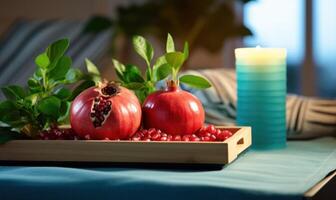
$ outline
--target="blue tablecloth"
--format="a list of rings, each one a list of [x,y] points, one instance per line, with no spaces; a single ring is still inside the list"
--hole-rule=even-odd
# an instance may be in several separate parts
[[[161,169],[131,168],[84,168],[44,167],[26,167],[0,166],[0,199],[84,199],[158,199],[162,200],[167,199],[234,199],[302,199],[303,193],[336,168],[336,138],[323,138],[318,140],[288,142],[288,146],[285,150],[262,151],[249,151],[240,156],[237,160],[221,169],[213,170]]]

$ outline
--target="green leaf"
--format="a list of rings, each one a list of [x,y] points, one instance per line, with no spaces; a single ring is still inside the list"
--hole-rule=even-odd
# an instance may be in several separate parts
[[[117,75],[120,80],[124,82],[125,80],[126,82],[126,78],[124,77],[124,73],[126,70],[126,69],[125,65],[118,61],[119,60],[113,59],[112,60],[113,64]]]
[[[70,68],[67,73],[66,76],[66,83],[74,83],[80,80],[83,76],[82,72],[78,69],[72,68]]]
[[[89,74],[96,75],[96,76],[100,76],[100,73],[97,67],[93,62],[86,58],[85,59],[86,67]]]
[[[41,53],[43,54],[38,55],[35,60],[36,65],[40,67],[41,68],[45,69],[49,66],[50,62],[48,55],[45,53]]]
[[[138,90],[143,88],[146,86],[142,83],[137,82],[133,82],[131,83],[123,84],[123,86],[131,90]]]
[[[89,74],[87,77],[89,77],[89,79],[94,81],[96,85],[98,85],[100,81],[101,83],[101,78],[100,73],[98,69],[90,60],[86,58],[85,61],[87,69],[87,70]]]
[[[141,74],[141,73],[140,69],[136,66],[131,64],[127,64],[126,67],[126,69],[124,75],[125,73],[125,78],[127,83],[134,82],[144,82],[144,80]]]
[[[26,97],[25,96],[25,101],[30,105],[35,105],[37,102],[38,98],[40,94],[36,93],[34,94],[32,94]]]
[[[59,110],[61,105],[61,100],[58,98],[54,96],[49,96],[39,101],[37,105],[37,109],[42,113],[46,115],[51,116],[55,118],[58,118],[59,114]]]
[[[72,92],[68,89],[63,87],[55,91],[55,93],[54,93],[56,97],[59,97],[57,98],[64,100],[62,99],[66,99],[71,96]]]
[[[59,122],[63,122],[68,120],[69,119],[69,115],[71,104],[71,102],[67,101],[62,101],[61,103],[60,114],[59,118],[56,120]]]
[[[17,110],[17,106],[16,105],[13,101],[7,100],[0,102],[0,118],[2,118],[2,116],[6,115],[6,114],[14,111]]]
[[[72,100],[78,96],[81,92],[90,87],[95,86],[95,82],[91,80],[88,80],[84,81],[78,86],[74,89],[70,98],[68,99],[71,100]]]
[[[160,66],[167,63],[165,56],[164,55],[159,57],[156,59],[155,65],[154,63],[153,67],[154,71]]]
[[[29,79],[28,79],[27,83],[29,87],[35,88],[40,86],[38,81],[36,79],[32,78],[31,78]]]
[[[154,81],[157,81],[161,79],[156,76],[158,76],[158,72],[157,71],[159,67],[165,64],[167,64],[167,62],[165,56],[163,56],[165,55],[161,56],[158,58],[157,59],[154,65],[153,65]],[[159,73],[161,73],[160,71]]]
[[[171,67],[166,63],[167,64],[163,64],[156,69],[155,78],[156,80],[154,81],[159,81],[166,78],[166,77],[172,73]]]
[[[184,58],[184,54],[180,52],[170,52],[165,54],[165,58],[167,62],[170,66],[172,68],[176,70],[179,70],[183,64],[185,59]]]
[[[184,61],[185,59],[186,61],[189,56],[189,47],[188,42],[185,42],[184,45],[183,51],[184,57]]]
[[[135,51],[146,61],[148,68],[150,65],[150,63],[154,55],[153,47],[152,46],[144,37],[140,36],[134,36],[133,39],[133,44]]]
[[[167,53],[172,52],[176,51],[175,50],[175,47],[174,42],[172,36],[168,33],[166,44],[166,51]]]
[[[9,125],[13,128],[22,127],[26,122],[25,118],[20,113],[18,110],[14,110],[14,111],[9,112],[5,115],[1,117],[1,121],[8,124]]]
[[[34,79],[38,81],[42,80],[42,72],[41,68],[37,67],[35,73],[33,75],[33,79]]]
[[[1,89],[3,93],[6,97],[8,99],[12,100],[16,100],[23,99],[26,95],[26,93],[22,87],[17,85],[9,85],[11,86],[6,86],[1,88]]]
[[[20,110],[19,106],[12,101],[7,100],[0,103],[0,120],[3,124],[4,123],[13,128],[20,127],[26,122],[25,117],[26,117],[25,113],[21,113]]]
[[[203,89],[211,87],[211,85],[209,81],[202,77],[194,75],[183,75],[183,76],[179,78],[179,81],[188,85],[194,88],[201,89]]]
[[[37,93],[43,91],[43,89],[40,84],[36,79],[32,78],[30,78],[27,82],[29,89],[31,93]]]
[[[101,77],[99,76],[92,75],[94,76],[90,77],[92,78],[90,79],[94,81],[96,86],[100,84],[99,83],[101,82]]]
[[[139,90],[134,90],[134,92],[142,104],[148,95],[147,88],[143,88]]]
[[[66,56],[62,56],[59,60],[56,65],[48,74],[49,78],[55,81],[59,80],[63,80],[68,72],[72,64],[72,61],[70,57]]]
[[[49,58],[51,63],[57,64],[55,62],[62,57],[68,48],[69,46],[69,39],[61,39],[56,41],[49,46],[48,47],[46,51],[47,55]]]

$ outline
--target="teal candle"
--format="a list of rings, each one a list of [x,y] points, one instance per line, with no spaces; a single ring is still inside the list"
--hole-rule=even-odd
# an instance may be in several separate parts
[[[257,149],[275,149],[284,148],[286,145],[286,63],[286,49],[280,48],[258,48],[239,48],[235,50],[236,61],[237,87],[238,100],[237,105],[237,125],[252,126],[252,148]]]

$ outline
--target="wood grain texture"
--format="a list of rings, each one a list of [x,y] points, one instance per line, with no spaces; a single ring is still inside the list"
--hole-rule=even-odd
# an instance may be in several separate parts
[[[226,164],[231,162],[243,151],[251,144],[251,127],[217,127],[228,129],[236,133],[224,142],[145,142],[123,141],[73,140],[14,140],[0,146],[0,161],[52,161],[91,162],[105,162],[128,163],[177,163],[190,164],[194,163],[201,164]]]

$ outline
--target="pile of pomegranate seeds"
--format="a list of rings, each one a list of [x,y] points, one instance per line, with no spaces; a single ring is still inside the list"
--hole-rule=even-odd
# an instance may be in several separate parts
[[[56,127],[50,128],[52,129],[42,131],[39,135],[39,139],[46,140],[77,140],[78,138],[72,129],[61,129]]]
[[[224,141],[233,135],[233,133],[228,130],[222,129],[216,129],[214,125],[208,125],[210,126],[202,127],[197,133],[190,135],[173,135],[167,134],[159,130],[153,128],[147,129],[149,130],[144,129],[140,130],[133,135],[130,139],[130,140],[135,141],[188,141],[195,142],[202,141],[206,142],[219,141]]]
[[[182,141],[199,142],[197,141],[204,142],[212,142],[216,141],[220,142],[224,141],[234,134],[228,130],[224,129],[216,129],[214,125],[203,126],[197,133],[189,135],[172,135],[165,133],[160,130],[152,128],[148,129],[142,129],[136,132],[129,140],[136,141]],[[76,135],[72,129],[63,129],[56,127],[52,127],[51,129],[42,131],[39,135],[39,139],[46,140],[78,140],[80,139],[87,140],[91,138],[80,138]],[[107,137],[106,140],[110,140]]]
[[[93,123],[94,127],[101,127],[105,120],[108,116],[111,110],[111,101],[102,97],[97,97],[94,99],[94,103],[91,110],[90,116]]]

